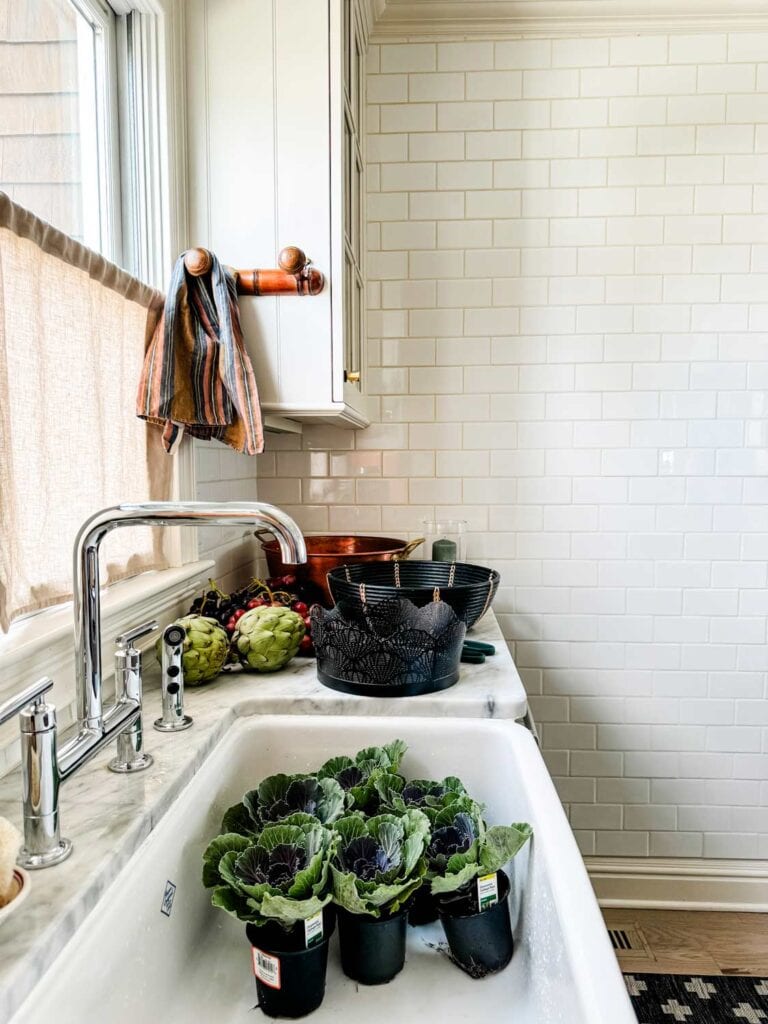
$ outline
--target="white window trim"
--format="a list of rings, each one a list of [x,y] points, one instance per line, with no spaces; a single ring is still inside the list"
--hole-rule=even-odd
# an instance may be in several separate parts
[[[185,38],[182,0],[110,0],[116,16],[122,103],[126,103],[131,92],[142,119],[145,138],[143,149],[143,176],[153,179],[159,189],[155,194],[154,223],[142,216],[139,232],[139,269],[147,275],[148,282],[162,289],[168,272],[177,254],[188,246],[188,190],[185,73]],[[195,500],[196,486],[194,442],[186,437],[174,457],[174,495],[180,500]],[[126,21],[130,16],[133,44],[141,48],[143,77],[141,81],[126,82],[126,63],[129,38]],[[196,562],[199,553],[196,529],[183,528],[175,558],[181,565]],[[129,209],[125,213],[138,215],[139,211]],[[154,246],[155,252],[150,255],[149,246]],[[124,142],[123,154],[129,149]]]
[[[114,258],[112,239],[107,240],[100,179],[98,113],[92,100],[96,99],[96,42],[91,24],[83,18],[78,10],[76,25],[77,29],[77,57],[79,108],[78,114],[80,167],[83,196],[99,196],[99,203],[82,202],[82,238],[85,245],[98,250]]]
[[[116,20],[114,11],[102,0],[70,0],[78,14],[78,80],[81,93],[90,92],[95,102],[95,112],[87,103],[85,124],[81,123],[81,162],[83,170],[83,187],[99,197],[97,223],[84,224],[84,243],[102,252],[107,258],[122,265],[122,221],[120,208],[119,141],[117,126],[118,97],[114,84],[117,80],[116,55]],[[86,25],[92,27],[93,39],[85,39]],[[80,43],[92,43],[94,49],[89,54]],[[104,84],[103,91],[96,86],[100,83]]]

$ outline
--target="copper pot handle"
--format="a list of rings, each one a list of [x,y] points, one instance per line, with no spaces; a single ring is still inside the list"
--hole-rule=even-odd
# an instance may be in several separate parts
[[[390,556],[390,561],[397,561],[406,560],[415,549],[425,541],[425,537],[421,537],[411,541],[399,552],[392,553]]]

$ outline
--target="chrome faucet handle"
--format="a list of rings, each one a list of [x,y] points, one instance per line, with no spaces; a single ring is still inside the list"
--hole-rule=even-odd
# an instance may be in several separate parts
[[[18,715],[20,726],[24,843],[18,858],[19,865],[32,870],[50,866],[67,858],[72,850],[71,841],[59,837],[59,821],[58,794],[60,780],[56,750],[57,725],[55,705],[45,702],[44,697],[53,687],[53,681],[48,677],[43,677],[0,705],[0,724]]]
[[[157,620],[150,620],[116,638],[115,667],[115,690],[117,703],[128,699],[142,704],[142,668],[141,653],[135,645],[137,641],[158,629]],[[143,725],[141,713],[134,721],[117,735],[117,753],[108,766],[111,771],[122,774],[134,773],[147,769],[153,762],[153,758],[143,750]]]
[[[134,647],[136,642],[146,636],[159,629],[157,620],[150,620],[127,632],[116,637],[115,642],[118,648],[129,648]]]
[[[53,680],[48,677],[43,677],[36,682],[18,693],[0,705],[0,725],[19,714],[29,705],[40,706],[43,702],[41,698],[54,687]]]
[[[154,722],[154,729],[163,732],[173,732],[185,730],[193,724],[193,719],[184,713],[184,686],[183,647],[186,636],[186,629],[173,622],[164,631],[162,635],[161,685],[162,689],[162,716]]]

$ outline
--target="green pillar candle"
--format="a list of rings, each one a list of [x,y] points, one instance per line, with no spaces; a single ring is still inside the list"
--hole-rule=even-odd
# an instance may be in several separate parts
[[[432,547],[432,560],[444,562],[452,562],[456,560],[457,550],[457,546],[455,542],[447,538],[441,538],[433,542]]]

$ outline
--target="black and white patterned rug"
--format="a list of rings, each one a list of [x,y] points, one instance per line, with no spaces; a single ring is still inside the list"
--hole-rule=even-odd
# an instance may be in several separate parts
[[[639,1024],[742,1024],[768,1024],[768,978],[739,976],[705,976],[636,974],[625,974],[625,980]]]

